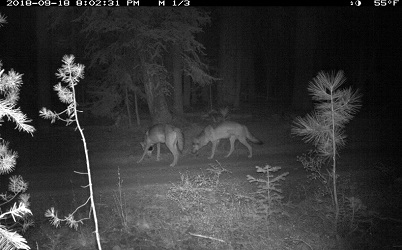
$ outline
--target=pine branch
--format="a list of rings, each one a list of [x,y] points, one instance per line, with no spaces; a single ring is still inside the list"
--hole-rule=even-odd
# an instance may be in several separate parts
[[[27,243],[26,239],[17,233],[8,231],[6,227],[0,224],[0,249],[5,250],[30,249],[30,247],[26,244]]]

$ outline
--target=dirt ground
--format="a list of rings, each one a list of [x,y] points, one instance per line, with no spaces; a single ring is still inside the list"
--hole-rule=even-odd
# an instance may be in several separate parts
[[[211,144],[201,149],[198,156],[191,154],[191,140],[210,122],[200,119],[193,119],[199,115],[189,116],[181,127],[185,136],[185,147],[176,167],[168,167],[174,158],[165,145],[161,146],[161,160],[156,162],[156,151],[151,158],[146,157],[141,163],[136,163],[143,152],[139,143],[143,140],[144,134],[148,126],[145,121],[143,126],[131,129],[89,125],[83,126],[88,148],[93,185],[97,201],[100,202],[102,194],[116,189],[120,177],[125,191],[129,192],[148,185],[174,183],[179,181],[182,173],[196,174],[207,169],[209,165],[218,162],[231,173],[222,177],[246,182],[246,175],[258,176],[255,166],[281,166],[283,172],[290,172],[286,179],[287,187],[296,187],[300,180],[306,181],[307,172],[296,158],[314,147],[303,142],[300,137],[291,135],[291,121],[288,117],[270,113],[260,114],[241,113],[232,115],[232,120],[245,124],[253,135],[263,141],[263,145],[253,145],[253,157],[249,160],[246,147],[236,141],[234,153],[228,158],[224,158],[230,148],[228,140],[221,140],[213,160],[207,159],[211,152]],[[17,133],[13,130],[7,130],[11,148],[19,153],[16,171],[11,174],[21,174],[29,183],[29,192],[31,196],[32,210],[36,218],[44,222],[44,208],[55,205],[60,207],[74,199],[78,193],[83,193],[82,187],[87,185],[86,174],[76,174],[86,172],[85,158],[81,139],[78,132],[71,127],[57,126],[50,126],[47,130],[39,129],[33,136]],[[381,118],[373,112],[362,112],[345,128],[348,139],[346,146],[340,153],[338,160],[338,174],[344,175],[350,174],[363,185],[370,186],[372,180],[388,171],[393,174],[388,183],[380,183],[387,188],[400,174],[395,166],[401,161],[397,146],[400,141],[396,132],[397,124],[386,117]],[[1,176],[3,187],[7,182],[2,180],[10,176]],[[388,207],[377,209],[387,209],[386,213],[393,213]],[[387,167],[379,172],[378,166]],[[39,200],[44,204],[37,204],[34,200]]]
[[[116,186],[118,169],[123,179],[125,187],[158,183],[168,183],[178,181],[180,177],[179,173],[198,171],[207,168],[209,164],[218,161],[230,170],[233,177],[242,179],[248,174],[255,174],[255,166],[262,166],[266,164],[281,166],[283,170],[291,172],[289,177],[306,174],[302,166],[297,160],[297,156],[314,147],[302,142],[301,137],[291,136],[291,121],[271,114],[256,116],[247,115],[245,120],[241,114],[234,116],[235,120],[248,126],[249,130],[258,138],[263,141],[264,145],[257,145],[251,144],[253,148],[253,158],[249,159],[247,155],[247,148],[236,141],[234,153],[228,158],[224,157],[230,148],[228,140],[222,140],[212,161],[207,159],[211,152],[211,143],[201,149],[198,156],[191,154],[191,139],[199,133],[207,122],[201,120],[188,123],[182,127],[185,137],[185,149],[179,160],[178,165],[174,167],[168,167],[174,158],[164,144],[161,148],[161,160],[156,162],[156,152],[153,152],[152,158],[145,158],[139,165],[137,161],[143,152],[139,143],[143,139],[147,125],[138,128],[129,129],[100,126],[84,126],[95,190],[110,189]],[[33,136],[20,134],[9,141],[11,148],[19,153],[17,169],[13,174],[22,174],[30,183],[29,189],[32,194],[36,191],[54,193],[68,191],[75,186],[86,185],[85,175],[76,174],[72,171],[85,172],[85,158],[79,133],[71,127],[51,126],[47,131],[39,130]],[[379,162],[386,164],[391,161],[397,161],[396,146],[398,140],[392,132],[392,128],[382,129],[385,124],[390,124],[376,117],[371,113],[366,113],[357,116],[345,129],[348,136],[346,147],[340,153],[338,167],[340,171],[371,171],[370,166]]]

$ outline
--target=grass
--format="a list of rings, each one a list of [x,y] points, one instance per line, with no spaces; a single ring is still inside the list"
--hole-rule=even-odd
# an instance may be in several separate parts
[[[338,241],[333,231],[331,217],[334,212],[330,209],[331,199],[321,181],[308,180],[308,172],[301,171],[296,175],[292,168],[282,164],[283,169],[291,173],[279,184],[283,192],[282,213],[275,213],[266,220],[255,214],[256,202],[254,193],[257,189],[256,185],[248,182],[246,176],[235,176],[223,169],[231,170],[234,166],[217,164],[206,166],[210,171],[196,171],[192,168],[180,167],[181,173],[175,169],[161,169],[177,175],[178,181],[166,184],[155,184],[147,183],[136,177],[119,184],[115,154],[130,162],[127,156],[138,153],[132,148],[139,147],[138,143],[143,135],[138,132],[139,139],[126,136],[127,132],[120,137],[113,133],[105,132],[105,136],[97,136],[105,157],[100,159],[116,169],[114,176],[104,177],[116,180],[113,189],[95,193],[95,202],[98,208],[99,226],[103,249],[279,249],[381,249],[398,245],[402,245],[395,229],[399,223],[378,218],[376,214],[369,214],[374,210],[381,212],[389,217],[395,218],[400,210],[400,193],[397,187],[388,187],[389,177],[395,175],[381,165],[377,167],[369,165],[357,171],[350,171],[350,178],[339,186],[344,198],[346,218],[351,218],[355,210],[351,209],[346,198],[357,197],[366,207],[370,222],[364,222],[364,217],[354,215],[353,220],[347,219],[345,225],[346,232],[359,221],[359,229],[344,235],[343,241]],[[51,227],[43,217],[43,213],[49,205],[49,198],[32,193],[34,215],[36,226],[25,235],[32,249],[96,249],[91,240],[93,228],[87,223],[79,227],[77,232],[67,228],[56,229]],[[67,213],[87,198],[83,190],[77,187],[64,196],[58,194],[52,197],[51,204],[64,209],[60,213]],[[153,171],[161,171],[152,158],[146,167]],[[273,142],[277,139],[273,130],[269,136]],[[254,172],[252,176],[265,179],[260,173]],[[119,161],[122,167],[132,166]],[[370,176],[366,174],[367,169],[373,172]],[[170,159],[171,155],[166,152],[166,157]],[[109,142],[109,137],[116,140]],[[112,155],[110,149],[116,150]],[[122,146],[117,147],[114,143]]]
[[[345,231],[349,232],[340,242],[332,230],[333,212],[330,208],[331,198],[328,194],[318,192],[321,184],[313,181],[292,179],[291,173],[281,185],[284,198],[277,210],[282,213],[273,213],[264,220],[258,212],[259,203],[255,196],[256,186],[245,179],[232,178],[231,173],[225,170],[231,166],[209,165],[210,170],[196,174],[188,173],[180,173],[180,181],[168,184],[143,185],[128,189],[117,185],[115,190],[96,195],[96,203],[99,208],[99,226],[103,249],[279,249],[377,249],[383,247],[375,242],[379,238],[382,221],[366,207],[377,200],[368,190],[366,186],[354,187],[355,179],[340,185],[354,188],[344,188],[340,193],[348,198],[353,190],[355,197],[361,197],[360,201],[347,198],[341,203],[341,210],[344,214]],[[38,243],[38,249],[96,249],[92,228],[87,223],[79,227],[78,231],[64,227],[55,229],[46,222],[38,220],[34,234],[32,229],[27,236],[31,247]],[[73,202],[79,204],[86,196],[74,194]],[[61,197],[53,200],[71,201],[71,198]],[[255,177],[267,178],[256,172]],[[116,199],[116,195],[123,198]]]

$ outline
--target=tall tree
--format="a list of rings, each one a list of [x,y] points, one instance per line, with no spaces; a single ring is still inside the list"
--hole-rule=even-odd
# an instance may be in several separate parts
[[[191,104],[191,78],[188,76],[184,76],[183,79],[183,106],[189,108]]]
[[[381,28],[379,27],[382,22],[377,22],[380,18],[376,13],[374,9],[367,9],[367,14],[372,17],[365,21],[369,23],[369,27],[373,27],[369,30],[363,30],[360,32],[366,32],[365,36],[370,38],[368,39],[359,39],[359,53],[358,68],[357,72],[358,75],[357,84],[359,88],[364,91],[375,92],[374,90],[370,89],[368,82],[370,81],[375,82],[377,81],[377,67],[376,63],[378,58],[378,48],[382,48],[379,45],[380,34]]]
[[[51,43],[49,27],[49,15],[48,11],[44,11],[40,7],[35,8],[36,20],[36,37],[37,55],[36,59],[37,61],[36,66],[38,89],[38,109],[44,106],[51,106],[51,79],[50,75],[51,73],[51,69],[50,65],[51,61],[50,49],[52,45]],[[39,120],[39,126],[45,128],[49,127],[49,123]]]
[[[176,69],[191,77],[195,83],[207,83],[215,80],[207,72],[207,66],[201,62],[199,55],[205,47],[194,39],[194,34],[202,31],[201,27],[210,21],[209,15],[205,12],[194,8],[126,8],[100,9],[90,8],[85,11],[80,19],[83,23],[83,29],[91,38],[89,42],[88,51],[92,61],[92,66],[101,64],[106,75],[119,76],[121,70],[129,72],[138,84],[134,88],[144,90],[150,114],[154,123],[171,121],[171,116],[166,98],[172,89],[171,80],[172,76],[165,64],[167,57],[172,56],[168,49],[174,47],[178,58],[173,61],[182,63],[181,70],[176,65]],[[107,82],[103,81],[108,88],[100,88],[96,90],[103,95],[108,94],[120,95],[118,90],[120,83],[118,77],[111,81],[112,77],[107,77]],[[138,82],[142,84],[143,88],[139,86]],[[176,74],[176,79],[181,77]],[[100,103],[102,98],[97,98]]]
[[[273,99],[283,104],[290,101],[289,93],[291,93],[290,85],[289,83],[293,81],[293,73],[291,70],[293,67],[293,53],[291,52],[294,47],[293,31],[294,29],[292,8],[276,7],[265,10],[265,15],[262,16],[265,37],[266,39],[262,41],[263,54],[267,65],[266,75],[267,83],[267,99]]]
[[[293,95],[292,105],[294,108],[307,110],[311,108],[312,104],[306,89],[309,82],[316,73],[318,64],[316,55],[318,28],[317,13],[315,8],[299,7],[297,11],[296,37],[295,46],[295,73]]]
[[[253,19],[255,16],[255,8],[248,8],[243,14],[244,18],[242,21],[242,25],[241,32],[242,30],[241,43],[242,50],[241,61],[241,77],[240,79],[241,85],[239,89],[239,95],[238,102],[242,98],[249,101],[251,96],[255,96],[255,75],[254,62],[256,59],[254,58],[257,47],[255,42],[256,40],[256,32],[254,26]]]
[[[251,87],[254,83],[254,52],[255,48],[254,31],[252,20],[254,13],[254,8],[224,7],[220,10],[220,35],[219,44],[220,48],[219,53],[219,75],[220,80],[217,87],[220,105],[231,105],[235,107],[240,106],[241,97],[245,97],[253,93]]]
[[[182,92],[183,86],[183,73],[182,62],[180,56],[180,51],[178,46],[174,44],[172,51],[173,74],[174,92],[174,110],[179,114],[183,114],[183,90]]]
[[[237,89],[240,83],[238,80],[239,76],[237,75],[238,65],[238,55],[240,34],[238,29],[239,25],[240,8],[236,7],[222,7],[220,14],[220,39],[219,43],[220,48],[219,61],[219,78],[222,80],[218,82],[218,96],[221,96],[219,105],[233,105],[235,104]]]

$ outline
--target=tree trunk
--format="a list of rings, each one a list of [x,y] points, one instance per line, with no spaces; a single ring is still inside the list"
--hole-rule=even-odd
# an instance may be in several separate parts
[[[130,106],[129,93],[129,87],[134,84],[133,83],[130,74],[126,73],[125,73],[122,79],[124,82],[124,102],[126,109],[128,119],[129,127],[132,128],[132,118]]]
[[[51,79],[50,75],[51,73],[49,49],[51,47],[48,30],[49,24],[49,19],[48,12],[44,11],[40,8],[34,8],[36,12],[36,28],[37,50],[37,61],[36,65],[38,93],[38,110],[44,107],[51,108]],[[48,128],[50,123],[43,119],[38,119],[38,126],[44,128]]]
[[[266,13],[270,18],[269,20],[263,28],[267,33],[266,35],[268,39],[266,42],[262,42],[264,59],[267,68],[266,73],[266,96],[267,100],[273,100],[283,104],[288,103],[291,99],[291,88],[289,83],[294,80],[294,74],[292,70],[293,66],[293,54],[291,51],[294,47],[293,41],[294,43],[293,35],[294,29],[293,18],[289,18],[294,15],[288,8],[280,7],[275,7],[269,9]],[[285,29],[282,27],[288,27]]]
[[[138,104],[137,94],[137,90],[134,90],[134,96],[135,112],[136,116],[137,126],[140,126],[141,124],[139,115]]]
[[[316,56],[315,56],[317,45],[317,21],[315,8],[300,7],[297,10],[296,39],[295,46],[295,66],[296,68],[295,73],[292,106],[297,109],[308,110],[312,108],[312,103],[307,90],[308,84],[317,73],[316,64]]]
[[[151,78],[151,76],[149,76],[146,69],[145,69],[143,73],[143,80],[146,97],[150,114],[151,118],[155,117],[154,116],[154,100],[155,92],[153,82]],[[146,68],[145,66],[144,68]]]
[[[237,18],[233,24],[236,33],[235,36],[234,46],[235,60],[235,69],[234,94],[234,107],[239,107],[241,98],[247,98],[250,94],[250,86],[254,85],[254,51],[255,41],[253,31],[253,26],[251,22],[254,16],[254,8],[243,8],[241,9],[236,9],[235,16],[242,16],[242,19]]]
[[[190,107],[191,103],[190,104],[191,94],[191,77],[189,76],[184,75],[183,78],[183,106],[186,107]]]
[[[256,43],[255,30],[252,21],[255,15],[255,11],[253,7],[253,9],[248,9],[247,13],[245,13],[245,19],[242,25],[242,47],[243,55],[241,56],[242,60],[241,72],[241,85],[239,86],[240,92],[239,101],[249,101],[251,96],[255,96],[255,72],[254,67]]]
[[[190,96],[191,94],[190,100],[190,104],[191,106],[199,104],[198,91],[198,86],[193,82],[189,81],[190,83],[190,92],[191,90]]]
[[[235,80],[233,84],[234,89],[233,90],[233,106],[234,108],[238,108],[240,104],[239,102],[240,100],[240,90],[242,81],[243,58],[244,54],[245,54],[243,50],[243,40],[244,42],[243,33],[243,24],[240,20],[240,18],[236,18],[235,21],[235,31],[239,32],[240,33],[236,36],[235,43],[234,53],[235,61]],[[236,17],[245,15],[244,14],[242,10],[243,9],[238,9],[235,13],[237,14]]]
[[[218,96],[222,98],[219,99],[219,105],[233,105],[235,101],[236,89],[236,65],[237,61],[236,44],[239,34],[236,33],[237,29],[236,25],[238,17],[236,14],[239,10],[235,7],[223,7],[221,11],[220,44],[219,67],[220,73],[220,77],[218,77],[222,80],[218,82]]]
[[[364,93],[374,93],[376,90],[368,88],[368,82],[376,82],[376,70],[377,54],[377,50],[379,42],[379,31],[380,29],[378,24],[376,21],[376,17],[373,10],[370,11],[371,16],[370,20],[370,25],[372,29],[367,31],[366,37],[370,37],[370,40],[364,39],[360,39],[359,52],[358,77],[356,83],[358,89]],[[366,52],[369,51],[369,53]],[[373,86],[373,84],[370,85]]]
[[[144,74],[143,78],[144,82],[144,86],[148,105],[152,121],[152,124],[161,123],[167,123],[171,122],[172,118],[163,92],[159,83],[159,76],[153,76],[149,75],[149,71],[144,69]],[[148,65],[143,68],[147,68]],[[157,88],[154,86],[160,86]]]
[[[170,123],[172,120],[172,116],[169,110],[166,100],[165,95],[161,92],[159,92],[156,96],[154,104],[154,115],[152,118],[153,124],[160,123]]]
[[[174,92],[174,109],[177,114],[183,114],[183,92],[182,90],[183,86],[182,75],[183,77],[182,63],[180,55],[180,51],[178,45],[174,45],[172,51],[173,74]]]

